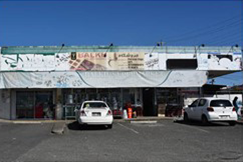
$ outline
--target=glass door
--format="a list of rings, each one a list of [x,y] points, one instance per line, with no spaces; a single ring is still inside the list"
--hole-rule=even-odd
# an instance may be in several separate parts
[[[34,107],[35,99],[34,92],[17,92],[16,95],[16,118],[34,118]]]
[[[37,91],[35,94],[35,118],[53,118],[54,113],[52,94],[52,92],[45,92]]]
[[[21,119],[19,118],[25,119],[44,118],[53,118],[54,114],[54,107],[53,103],[52,92],[50,91],[19,91],[17,92],[16,93],[16,118]]]

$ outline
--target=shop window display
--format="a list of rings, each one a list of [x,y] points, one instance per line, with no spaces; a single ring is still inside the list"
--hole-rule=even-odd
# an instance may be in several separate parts
[[[19,91],[20,92],[16,92],[16,117],[19,118],[54,118],[54,106],[52,102],[52,92],[40,92],[36,91],[32,92],[24,91],[23,92]]]
[[[156,93],[158,106],[158,116],[163,115],[171,117],[172,116],[176,116],[180,115],[182,107],[181,102],[180,104],[181,99],[180,98],[180,94],[177,88],[160,88],[162,89],[157,89]]]

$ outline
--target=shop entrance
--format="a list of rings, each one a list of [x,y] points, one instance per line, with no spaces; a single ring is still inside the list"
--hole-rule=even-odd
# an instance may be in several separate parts
[[[153,88],[146,88],[144,89],[143,90],[143,115],[146,116],[157,116],[157,113],[155,109],[154,100],[154,96],[155,98],[154,93],[155,93]]]
[[[16,118],[20,119],[20,118],[24,119],[35,118],[53,118],[54,116],[53,102],[52,93],[51,91],[20,91],[16,92]]]

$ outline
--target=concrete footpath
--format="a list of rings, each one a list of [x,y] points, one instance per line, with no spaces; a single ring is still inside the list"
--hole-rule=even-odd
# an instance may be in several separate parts
[[[0,119],[0,123],[4,123],[21,124],[40,124],[49,123],[53,123],[52,130],[51,128],[51,133],[60,135],[65,133],[66,130],[67,132],[67,124],[75,122],[75,120],[8,120]],[[122,122],[139,123],[155,123],[160,120],[168,120],[179,121],[183,121],[183,118],[181,117],[136,117],[138,118],[124,119],[114,119],[114,122],[118,122],[116,123]],[[237,124],[243,125],[243,120],[239,121],[237,121]]]

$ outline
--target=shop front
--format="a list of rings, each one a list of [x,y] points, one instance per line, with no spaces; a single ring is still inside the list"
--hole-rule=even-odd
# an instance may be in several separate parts
[[[129,107],[133,108],[133,110],[137,112],[138,110],[138,115],[143,115],[142,112],[142,93],[141,88],[100,88],[82,89],[76,88],[78,89],[62,89],[63,99],[63,104],[64,118],[72,118],[75,116],[74,112],[75,108],[77,108],[81,106],[82,102],[89,100],[101,100],[106,102],[110,107],[113,111],[114,116],[121,117],[122,117],[123,110],[128,108]]]
[[[123,112],[124,109],[131,108],[135,111],[137,116],[155,116],[159,115],[170,116],[174,116],[185,105],[184,100],[190,95],[185,88],[198,88],[203,86],[207,81],[209,77],[221,75],[241,70],[240,65],[241,56],[230,54],[232,56],[227,62],[220,59],[229,59],[209,52],[219,48],[205,49],[203,53],[194,52],[195,47],[171,47],[166,49],[151,47],[130,47],[90,46],[50,47],[38,46],[40,47],[5,47],[1,49],[0,60],[0,118],[9,119],[60,119],[73,118],[75,109],[80,106],[83,101],[90,100],[103,100],[116,112]],[[221,74],[217,72],[221,70]]]
[[[185,95],[186,91],[182,88],[64,88],[58,89],[13,89],[10,91],[5,91],[5,93],[10,93],[9,98],[5,102],[11,102],[9,110],[6,109],[10,115],[9,119],[71,119],[75,118],[75,109],[80,107],[82,103],[87,100],[101,100],[107,102],[107,103],[113,111],[115,117],[123,117],[123,111],[131,107],[136,116],[167,116],[169,117],[179,115],[181,108],[185,105],[184,102],[187,96],[189,95]],[[9,96],[6,94],[2,94],[2,97]]]
[[[171,109],[181,107],[181,101],[179,87],[187,86],[192,82],[191,86],[202,86],[206,81],[207,76],[205,71],[181,70],[175,70],[173,71],[158,71],[154,72],[150,71],[109,71],[105,72],[91,71],[72,71],[34,72],[2,72],[0,76],[3,78],[1,86],[5,88],[4,92],[12,93],[10,99],[4,99],[2,103],[8,105],[0,109],[6,111],[4,118],[11,119],[66,119],[75,117],[74,113],[75,109],[79,107],[83,101],[90,100],[101,100],[107,102],[113,111],[113,114],[122,117],[123,110],[131,108],[136,112],[134,116],[156,116],[160,114],[167,116],[171,116]],[[5,109],[7,106],[11,107],[10,110]],[[192,77],[183,77],[187,75]],[[203,77],[194,77],[200,75]],[[1,96],[8,96],[7,94]]]

